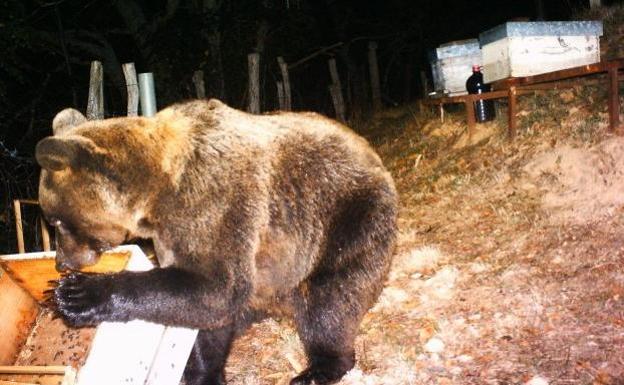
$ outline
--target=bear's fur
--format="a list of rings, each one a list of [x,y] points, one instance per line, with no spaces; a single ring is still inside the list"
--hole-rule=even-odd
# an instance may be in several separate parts
[[[313,113],[283,113],[252,115],[230,108],[217,100],[187,102],[164,109],[154,117],[119,118],[87,122],[79,112],[70,109],[60,112],[53,122],[54,135],[37,143],[36,158],[42,168],[39,197],[46,219],[57,228],[57,268],[76,270],[95,262],[102,251],[136,237],[152,239],[160,267],[147,272],[126,272],[109,275],[89,275],[71,271],[60,280],[54,294],[59,314],[72,326],[92,325],[104,321],[143,320],[202,329],[186,371],[187,384],[224,384],[223,370],[232,340],[252,322],[273,314],[292,317],[309,358],[309,366],[291,384],[327,384],[337,382],[354,364],[354,339],[362,317],[378,297],[389,269],[396,235],[397,196],[391,177],[366,141],[341,124]]]

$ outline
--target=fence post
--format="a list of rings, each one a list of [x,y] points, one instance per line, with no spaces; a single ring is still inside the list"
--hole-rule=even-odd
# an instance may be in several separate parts
[[[378,111],[381,107],[381,96],[380,85],[379,72],[377,58],[377,42],[371,41],[368,45],[368,55],[370,76],[371,86],[371,90],[373,110]]]
[[[195,87],[196,93],[197,98],[202,99],[206,97],[205,86],[204,77],[204,73],[202,70],[198,70],[194,72],[192,79],[193,82]]]
[[[140,96],[141,114],[143,116],[150,117],[156,114],[156,101],[154,84],[153,73],[143,73],[139,74],[139,84]]]
[[[343,122],[347,121],[346,120],[345,107],[340,77],[338,72],[335,58],[331,58],[328,62],[329,71],[333,83],[329,87],[329,91],[332,98],[337,119]]]
[[[104,115],[103,94],[103,70],[102,63],[98,61],[91,61],[90,78],[87,111],[87,119],[94,120],[103,119]]]
[[[346,121],[344,104],[342,96],[342,92],[337,84],[332,84],[328,87],[331,95],[337,119],[342,122]]]
[[[284,102],[284,110],[288,110],[288,111],[292,110],[292,104],[291,85],[289,79],[288,66],[280,55],[277,59],[280,69],[282,77],[283,84]]]
[[[284,87],[283,82],[279,81],[276,81],[276,84],[277,92],[279,109],[283,111],[287,110],[286,109],[286,102],[284,92]]]
[[[134,63],[124,63],[122,67],[126,83],[128,97],[127,98],[127,116],[131,116],[133,117],[138,115],[139,94],[139,90],[136,72],[135,68]]]
[[[248,112],[255,114],[260,113],[260,92],[259,71],[260,53],[252,53],[248,55],[249,86],[249,91]]]

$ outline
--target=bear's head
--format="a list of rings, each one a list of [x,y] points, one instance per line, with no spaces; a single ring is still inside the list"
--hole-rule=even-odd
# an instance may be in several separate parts
[[[59,113],[52,122],[54,135],[43,139],[36,145],[36,159],[42,169],[39,190],[39,199],[42,210],[49,223],[55,227],[56,241],[56,264],[58,270],[76,269],[96,263],[101,253],[133,237],[142,236],[141,227],[145,220],[145,212],[150,186],[156,176],[153,170],[154,162],[150,163],[150,154],[146,155],[141,142],[145,139],[137,135],[138,129],[150,124],[145,118],[122,118],[99,121],[88,121],[78,110],[66,109]]]

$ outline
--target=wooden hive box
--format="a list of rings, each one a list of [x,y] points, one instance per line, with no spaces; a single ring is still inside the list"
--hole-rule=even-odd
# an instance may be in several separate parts
[[[432,71],[432,75],[434,86],[436,93],[454,96],[457,95],[467,94],[466,85],[466,80],[472,74],[472,65],[481,65],[482,61],[481,54],[481,50],[477,39],[468,39],[470,40],[453,41],[442,45],[429,53],[429,59]]]
[[[54,267],[54,251],[0,256],[0,315],[0,384],[85,385],[144,384],[154,385],[178,384],[198,331],[182,328],[168,327],[138,320],[125,323],[103,323],[96,328],[74,329],[65,326],[61,320],[53,318],[51,312],[42,310],[39,304],[49,286],[48,281],[60,278]],[[151,269],[153,265],[138,246],[129,245],[120,247],[104,254],[99,264],[86,270],[93,272],[114,272],[124,270],[139,271]]]
[[[482,48],[484,81],[488,83],[510,77],[521,77],[534,75],[600,62],[600,37],[603,33],[602,22],[598,21],[576,21],[566,22],[556,21],[554,22],[508,22],[491,29],[480,34],[479,39]]]

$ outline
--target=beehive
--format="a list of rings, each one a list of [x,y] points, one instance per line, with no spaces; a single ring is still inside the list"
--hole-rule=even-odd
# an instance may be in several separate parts
[[[488,83],[510,77],[521,77],[534,75],[600,62],[600,43],[599,39],[603,32],[602,21],[584,21],[562,22],[555,22],[508,22],[486,31],[480,34],[479,39],[482,49],[484,82]]]
[[[432,75],[435,91],[442,94],[455,95],[467,94],[466,87],[466,81],[472,73],[472,66],[482,64],[481,51],[477,38],[446,43],[430,52],[429,57],[432,71]]]
[[[168,327],[138,320],[125,323],[104,322],[96,328],[74,329],[67,327],[58,319],[53,319],[51,312],[41,311],[37,301],[43,300],[43,291],[48,288],[48,280],[60,278],[54,267],[54,252],[41,252],[0,256],[0,263],[5,273],[0,276],[0,340],[0,383],[7,381],[18,384],[67,385],[106,385],[128,383],[150,385],[178,383],[198,331],[182,328]],[[113,272],[123,270],[141,271],[152,268],[152,264],[139,247],[130,245],[120,247],[104,255],[100,263],[89,270],[93,272]]]

